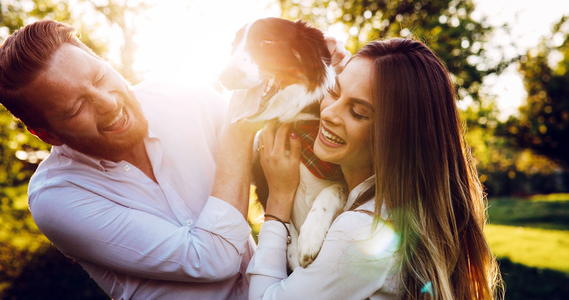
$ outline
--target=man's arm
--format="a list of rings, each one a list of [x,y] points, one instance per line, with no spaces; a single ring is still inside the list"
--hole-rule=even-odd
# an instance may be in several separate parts
[[[34,220],[42,232],[64,253],[78,260],[95,264],[119,272],[139,277],[163,280],[194,282],[218,281],[233,276],[238,272],[243,254],[246,250],[250,230],[243,216],[233,207],[218,199],[210,197],[195,224],[178,224],[165,218],[123,206],[77,187],[68,187],[57,186],[43,191],[30,197],[30,206]]]
[[[246,218],[247,214],[249,195],[249,190],[251,179],[251,168],[253,156],[252,147],[255,133],[260,125],[243,121],[227,125],[222,133],[216,156],[216,172],[212,195],[227,202],[235,207]]]

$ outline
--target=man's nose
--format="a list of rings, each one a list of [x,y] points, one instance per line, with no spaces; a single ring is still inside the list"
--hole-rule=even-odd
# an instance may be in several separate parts
[[[119,105],[118,101],[118,97],[115,94],[111,93],[97,93],[97,94],[93,96],[93,101],[98,112],[102,114],[108,113],[111,112],[116,111]]]

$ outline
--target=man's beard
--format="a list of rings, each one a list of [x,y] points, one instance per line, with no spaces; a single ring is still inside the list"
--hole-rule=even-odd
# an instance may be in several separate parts
[[[127,138],[123,137],[119,140],[115,140],[102,136],[88,140],[84,138],[78,138],[71,136],[63,136],[66,145],[73,149],[88,155],[99,158],[114,161],[118,159],[127,151],[131,150],[140,143],[143,143],[144,139],[148,134],[148,124],[138,103],[131,91],[128,95],[130,99],[126,100],[124,104],[125,108],[128,112],[131,123]]]

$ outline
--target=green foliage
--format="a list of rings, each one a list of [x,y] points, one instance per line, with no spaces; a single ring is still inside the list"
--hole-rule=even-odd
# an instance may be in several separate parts
[[[486,188],[487,193],[492,196],[515,195],[526,195],[536,193],[546,193],[561,192],[567,190],[567,181],[569,174],[562,172],[558,165],[546,157],[535,153],[528,149],[519,149],[510,139],[499,134],[502,124],[498,119],[498,112],[495,102],[490,98],[482,98],[461,112],[461,118],[466,121],[466,139],[476,160],[479,175]]]
[[[87,1],[91,4],[95,11],[104,16],[107,22],[112,25],[120,27],[120,32],[122,36],[122,44],[120,54],[120,64],[114,67],[132,84],[140,82],[142,78],[134,70],[134,58],[137,47],[135,40],[136,30],[136,26],[132,21],[136,15],[146,10],[151,7],[145,0],[135,2],[127,0],[104,0],[102,1]]]
[[[560,19],[553,29],[552,38],[544,39],[538,47],[529,51],[521,60],[520,68],[528,95],[525,103],[520,109],[520,116],[510,118],[500,131],[501,135],[512,138],[517,146],[529,149],[546,156],[560,163],[564,168],[569,168],[569,17],[565,16]]]
[[[0,105],[0,263],[0,298],[20,299],[43,298],[47,295],[60,295],[60,298],[88,298],[92,295],[101,299],[102,295],[100,291],[79,266],[73,265],[59,254],[59,258],[46,263],[41,259],[54,259],[53,248],[47,248],[49,242],[38,230],[28,210],[26,191],[28,181],[40,161],[48,155],[49,146],[30,134],[25,127]],[[90,26],[83,23],[84,12],[80,10],[72,10],[71,6],[84,1],[44,0],[24,0],[18,1],[0,2],[0,44],[10,34],[21,27],[34,21],[47,18],[71,24],[77,29],[82,41],[100,55],[106,52],[108,48],[92,33],[98,26]],[[43,271],[37,273],[38,277],[34,278],[32,273],[25,271],[38,267]],[[52,286],[51,293],[46,293],[46,286]],[[51,274],[46,270],[51,269]]]
[[[309,0],[305,1],[287,0],[279,0],[283,17],[291,19],[302,19],[315,24],[318,28],[325,29],[336,23],[344,24],[344,28],[349,32],[348,49],[354,52],[369,41],[376,39],[383,39],[391,37],[409,37],[413,36],[423,41],[441,57],[453,75],[461,96],[471,95],[476,100],[483,76],[502,69],[508,62],[489,67],[489,63],[482,60],[485,53],[484,44],[493,28],[483,22],[479,22],[470,17],[475,7],[472,0],[399,0],[395,1],[379,0]]]

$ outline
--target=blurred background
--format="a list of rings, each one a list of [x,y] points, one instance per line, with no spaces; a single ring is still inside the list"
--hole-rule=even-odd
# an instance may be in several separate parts
[[[506,286],[506,299],[569,299],[569,0],[522,1],[508,0],[436,0],[432,1],[386,0],[239,0],[91,0],[0,0],[0,43],[13,31],[34,21],[49,18],[74,25],[84,42],[109,61],[133,84],[157,76],[181,83],[191,82],[216,86],[215,78],[228,58],[234,34],[244,24],[260,17],[279,16],[293,20],[302,19],[342,41],[352,53],[370,40],[401,36],[419,38],[435,51],[447,65],[456,84],[468,141],[476,158],[480,176],[488,195],[489,224],[486,233],[494,254],[498,257]],[[37,229],[28,211],[26,189],[29,178],[41,160],[48,156],[49,147],[28,133],[23,126],[0,105],[0,298],[7,299],[106,299],[104,295],[78,265],[63,257]],[[260,207],[253,201],[250,207],[250,222],[255,232],[259,227]]]

